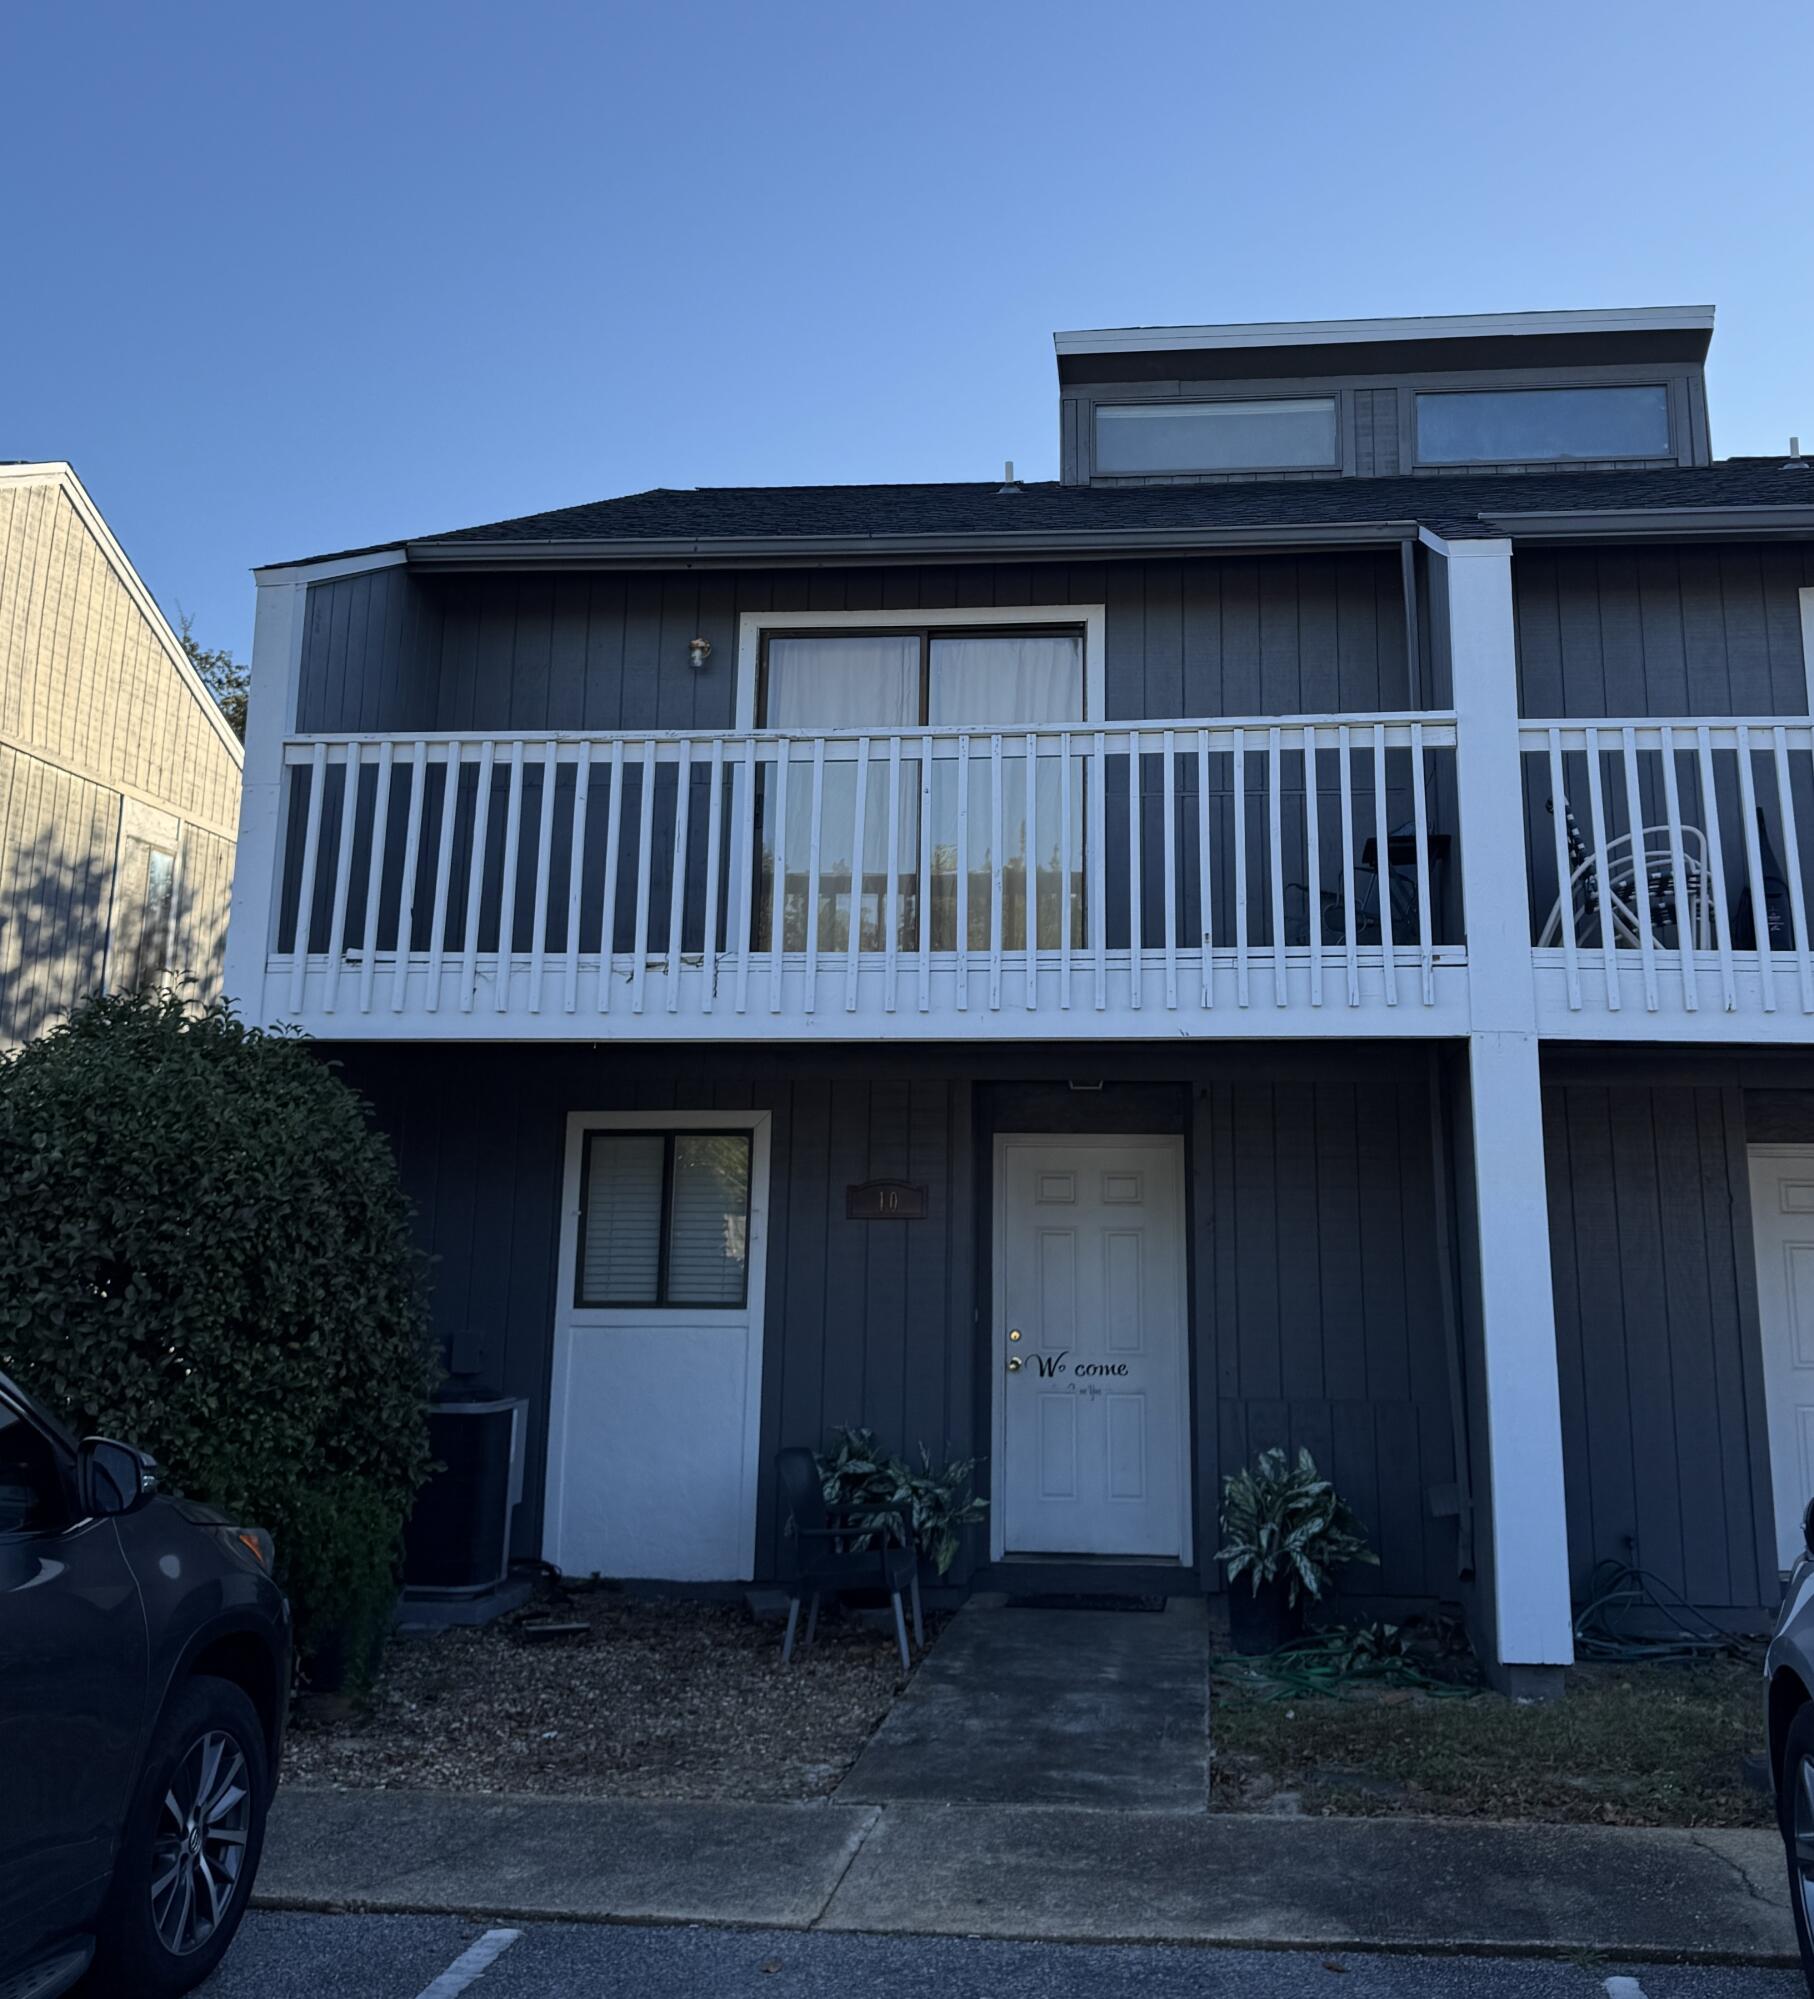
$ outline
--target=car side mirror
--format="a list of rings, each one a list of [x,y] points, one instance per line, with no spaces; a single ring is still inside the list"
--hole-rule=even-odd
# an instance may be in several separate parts
[[[77,1462],[78,1491],[84,1513],[96,1516],[122,1516],[136,1511],[155,1495],[158,1485],[158,1466],[152,1456],[136,1447],[99,1436],[86,1438],[79,1447]]]
[[[1803,1515],[1803,1528],[1804,1548],[1810,1555],[1814,1555],[1814,1498],[1810,1498]]]

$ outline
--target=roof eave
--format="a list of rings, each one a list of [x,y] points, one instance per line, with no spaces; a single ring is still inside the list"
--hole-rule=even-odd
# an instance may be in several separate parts
[[[719,537],[410,542],[405,546],[410,567],[426,569],[726,567],[813,566],[848,563],[869,565],[928,560],[993,560],[1009,554],[1020,560],[1058,560],[1077,555],[1137,556],[1146,553],[1201,549],[1361,547],[1413,539],[1419,529],[1415,520],[1315,524],[1287,522],[1255,525],[1099,530],[1036,529],[983,534]]]
[[[1515,540],[1607,540],[1806,539],[1814,536],[1814,498],[1806,505],[1746,505],[1606,510],[1491,511],[1480,518],[1502,529]]]
[[[1081,329],[1055,332],[1052,341],[1059,357],[1122,353],[1335,345],[1381,342],[1412,342],[1510,336],[1613,335],[1640,332],[1685,332],[1712,335],[1716,313],[1712,305],[1671,306],[1206,325]]]

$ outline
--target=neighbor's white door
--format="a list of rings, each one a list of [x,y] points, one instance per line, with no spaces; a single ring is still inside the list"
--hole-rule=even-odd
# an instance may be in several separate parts
[[[997,1555],[1067,1554],[1185,1560],[1189,1554],[1183,1154],[1177,1138],[1000,1136],[996,1142],[995,1366]]]
[[[1786,1571],[1802,1551],[1802,1513],[1814,1491],[1814,1146],[1754,1146],[1749,1151],[1769,1440],[1779,1562]]]

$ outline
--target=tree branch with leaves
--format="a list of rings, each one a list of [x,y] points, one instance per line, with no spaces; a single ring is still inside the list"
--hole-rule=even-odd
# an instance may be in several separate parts
[[[238,738],[244,742],[249,684],[249,667],[226,650],[206,650],[193,636],[191,618],[183,613],[179,621],[179,640],[192,666]]]

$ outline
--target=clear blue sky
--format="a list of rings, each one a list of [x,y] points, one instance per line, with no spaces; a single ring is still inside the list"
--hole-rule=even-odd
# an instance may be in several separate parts
[[[1055,473],[1054,327],[1714,301],[1721,310],[1710,372],[1716,452],[1778,450],[1793,429],[1814,445],[1814,175],[1805,109],[1814,9],[1798,4],[1251,5],[972,0],[965,4],[601,4],[134,4],[16,6],[4,30],[10,182],[0,323],[0,457],[71,459],[166,610],[187,609],[204,643],[250,648],[253,565],[650,486],[988,477],[1011,455],[1025,477]]]

